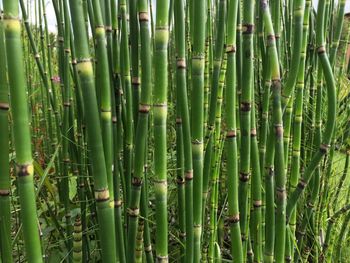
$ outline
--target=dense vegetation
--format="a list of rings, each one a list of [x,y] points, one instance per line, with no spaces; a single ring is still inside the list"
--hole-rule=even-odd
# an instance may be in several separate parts
[[[350,24],[345,18],[345,0],[319,0],[317,6],[309,0],[135,0],[1,0],[0,29],[0,262],[105,262],[349,262],[350,195],[348,175],[350,160],[350,81],[350,65],[346,55],[350,36]],[[54,10],[57,27],[57,32],[49,32],[46,8],[52,6]]]

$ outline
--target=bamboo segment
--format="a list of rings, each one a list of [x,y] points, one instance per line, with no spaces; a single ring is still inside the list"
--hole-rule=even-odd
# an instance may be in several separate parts
[[[77,57],[77,68],[79,77],[83,92],[84,102],[87,117],[86,120],[86,129],[89,142],[90,152],[90,156],[92,164],[92,170],[94,178],[94,196],[96,201],[97,211],[100,228],[99,232],[101,243],[103,261],[108,262],[116,262],[116,250],[114,234],[113,208],[111,207],[107,179],[107,173],[101,133],[101,127],[99,121],[96,94],[94,90],[94,81],[92,63],[89,54],[88,49],[87,32],[85,32],[82,3],[77,1],[69,1],[70,5],[70,10],[72,19],[76,53]]]
[[[10,195],[10,189],[11,185],[10,176],[10,169],[8,160],[9,152],[9,132],[8,113],[9,109],[8,88],[8,81],[6,73],[6,53],[5,45],[4,24],[3,17],[1,17],[0,24],[0,56],[5,59],[0,65],[0,136],[0,144],[2,149],[0,157],[0,210],[2,211],[0,214],[0,230],[1,238],[0,238],[2,261],[12,263],[13,263],[11,241],[11,218]]]
[[[168,61],[168,51],[169,29],[168,21],[169,19],[169,1],[167,0],[163,1],[157,0],[156,12],[156,25],[154,39],[154,69],[155,83],[153,96],[154,118],[154,161],[155,165],[154,169],[155,177],[155,186],[154,186],[156,202],[156,221],[157,225],[156,238],[156,254],[158,262],[168,262],[168,245],[167,198],[167,162],[166,158],[167,152],[167,146],[166,139],[167,133],[166,129],[167,109],[168,75],[167,65]]]
[[[17,1],[3,1],[4,9],[3,23],[5,32],[6,48],[6,52],[10,92],[10,102],[12,106],[11,110],[13,118],[13,128],[16,156],[16,172],[18,183],[21,211],[21,216],[23,224],[23,233],[25,244],[26,257],[28,262],[42,262],[42,257],[41,246],[38,228],[36,227],[38,224],[36,212],[36,206],[33,182],[34,169],[31,150],[31,142],[28,110],[27,105],[26,86],[21,39],[21,25],[19,19],[19,6]]]
[[[206,12],[205,7],[205,1],[199,0],[193,1],[193,9],[197,11],[193,13],[193,23],[197,24],[193,29],[193,44],[191,69],[192,89],[192,94],[197,94],[192,97],[191,105],[192,109],[192,130],[191,128],[192,136],[193,171],[193,211],[194,245],[193,244],[194,255],[193,262],[199,262],[201,257],[201,246],[202,224],[202,218],[203,210],[202,203],[203,181],[203,149],[204,151],[203,140],[204,114],[204,82],[205,52],[205,16]]]

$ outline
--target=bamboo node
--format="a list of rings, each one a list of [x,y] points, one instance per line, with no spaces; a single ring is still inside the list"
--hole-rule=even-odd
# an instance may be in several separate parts
[[[286,189],[283,187],[277,187],[276,190],[276,194],[278,199],[282,199],[282,200],[286,198]]]
[[[303,118],[302,119],[302,115],[296,115],[295,118],[295,122],[297,123],[301,123]]]
[[[193,178],[193,170],[189,170],[185,172],[185,180],[188,181],[192,180]]]
[[[133,77],[132,78],[132,85],[140,85],[141,82],[139,77],[135,76]]]
[[[0,196],[5,197],[5,196],[9,196],[10,194],[10,190],[8,189],[0,189]]]
[[[311,209],[314,208],[314,204],[312,202],[308,202],[307,205],[307,207]]]
[[[152,251],[152,247],[151,244],[149,245],[144,248],[146,253],[148,253]]]
[[[236,47],[233,45],[227,45],[226,48],[226,53],[235,53],[236,51]]]
[[[267,41],[271,44],[275,41],[276,37],[276,35],[272,34],[268,34],[266,38],[267,38]]]
[[[292,152],[292,156],[295,157],[299,157],[300,155],[300,150],[293,150]]]
[[[230,225],[238,223],[240,220],[240,215],[238,214],[230,216],[227,217],[227,223]]]
[[[231,130],[226,133],[226,138],[233,138],[237,136],[236,131],[237,130]]]
[[[306,187],[307,183],[302,177],[299,181],[298,185],[297,186],[298,188],[302,190]]]
[[[93,74],[93,70],[91,60],[91,58],[82,58],[77,61],[76,69],[77,68],[79,74],[81,74],[89,76]]]
[[[180,69],[186,69],[186,60],[183,58],[178,58],[177,61],[177,68]]]
[[[274,176],[274,167],[272,166],[268,166],[264,168],[267,170],[269,176],[272,177]]]
[[[184,178],[180,176],[178,176],[177,179],[177,184],[179,185],[183,185],[185,182]]]
[[[117,208],[121,207],[122,205],[122,201],[120,200],[115,200],[114,203],[114,207]]]
[[[152,107],[148,104],[144,104],[140,103],[139,106],[139,112],[142,113],[148,113],[150,111],[150,107]]]
[[[18,17],[14,17],[9,15],[4,15],[3,18],[3,22],[6,29],[7,31],[7,29],[11,31],[20,31],[21,25]]]
[[[9,110],[9,103],[0,103],[0,110]]]
[[[248,182],[250,177],[250,174],[249,173],[241,172],[240,171],[239,178],[241,182]]]
[[[292,260],[291,256],[286,256],[285,259],[286,262],[291,262]]]
[[[254,200],[253,202],[253,206],[256,208],[258,208],[262,206],[262,200]]]
[[[195,139],[197,140],[193,140],[192,143],[192,144],[197,145],[202,145],[203,143],[203,141],[201,140]]]
[[[141,187],[142,183],[142,178],[136,177],[135,176],[132,178],[132,182],[131,182],[134,187]]]
[[[166,108],[167,107],[167,103],[154,103],[153,105],[154,107],[163,108],[163,107]]]
[[[40,58],[40,54],[36,53],[34,57],[36,58],[34,59],[39,59]]]
[[[279,78],[275,78],[277,79],[273,79],[272,82],[272,87],[275,89],[279,89],[277,90],[281,89],[281,79]],[[288,98],[290,97],[289,95]]]
[[[244,102],[242,101],[240,105],[240,110],[244,112],[249,112],[251,109],[251,103],[249,102]]]
[[[318,54],[322,54],[326,52],[326,49],[323,45],[317,48],[317,52]]]
[[[163,180],[159,179],[161,180],[154,180],[154,183],[157,184],[165,186],[167,186],[167,180]]]
[[[320,147],[320,152],[324,154],[327,153],[327,152],[330,147],[330,145],[328,144],[321,144]]]
[[[254,24],[253,24],[245,23],[247,24],[243,24],[242,27],[242,34],[252,34],[254,31]]]
[[[204,60],[205,56],[204,58],[204,55],[197,54],[199,55],[193,55],[192,57],[192,61],[195,60],[201,61]]]
[[[137,217],[139,216],[139,212],[140,212],[139,208],[128,208],[127,211],[129,216],[132,217]]]
[[[25,164],[17,164],[16,166],[16,170],[18,177],[31,176],[33,175],[34,169],[33,165],[32,163],[29,163]]]
[[[109,190],[106,188],[102,188],[104,189],[99,189],[97,190],[96,188],[95,192],[95,196],[96,202],[101,202],[108,201],[110,197],[109,194]]]
[[[160,263],[164,262],[164,263],[168,262],[168,256],[166,255],[167,256],[163,256],[157,255],[157,262]]]
[[[149,21],[149,17],[148,12],[139,12],[139,21],[141,22],[145,22]]]
[[[70,102],[64,102],[63,106],[64,104],[64,107],[68,107],[72,105],[71,104]]]
[[[176,120],[176,124],[182,124],[182,118],[181,117],[177,117]]]
[[[281,124],[275,124],[274,127],[275,129],[275,133],[277,137],[282,137],[283,135],[283,125]]]
[[[251,129],[251,134],[250,132],[251,136],[252,137],[256,137],[257,136],[257,132],[255,128]]]

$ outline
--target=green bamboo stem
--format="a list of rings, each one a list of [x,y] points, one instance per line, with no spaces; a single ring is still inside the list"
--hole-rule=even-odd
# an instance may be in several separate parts
[[[205,65],[205,71],[204,73],[205,77],[204,98],[204,132],[206,131],[208,127],[207,125],[208,119],[209,103],[210,85],[212,82],[212,69],[213,64],[212,62],[213,58],[213,54],[212,23],[212,13],[211,0],[207,0],[207,11],[206,32],[206,44]]]
[[[211,175],[211,165],[213,156],[212,155],[215,144],[214,138],[215,128],[215,120],[217,103],[218,95],[219,82],[222,64],[225,32],[226,14],[227,12],[226,1],[219,1],[218,16],[217,23],[216,27],[221,29],[216,31],[216,36],[215,47],[213,61],[213,74],[211,79],[211,83],[212,89],[211,89],[209,109],[208,116],[207,128],[208,128],[206,136],[207,141],[205,149],[204,163],[203,182],[203,206],[205,207],[207,197],[208,193],[208,186]]]
[[[133,117],[136,124],[137,122],[138,114],[138,110],[137,105],[139,104],[140,90],[139,66],[139,59],[140,55],[139,48],[139,41],[140,43],[139,36],[140,30],[138,20],[137,4],[138,0],[128,0],[129,10],[130,35],[131,71],[131,79],[133,99]]]
[[[157,226],[156,235],[156,254],[158,262],[168,262],[168,233],[167,210],[167,146],[166,139],[167,133],[166,129],[167,107],[168,77],[168,70],[167,66],[168,62],[168,51],[169,29],[168,20],[169,22],[169,0],[164,1],[157,1],[156,12],[156,24],[154,40],[154,81],[157,85],[155,84],[153,96],[154,118],[154,162],[155,184],[154,186],[156,202],[156,222]]]
[[[154,262],[153,257],[153,255],[151,237],[149,220],[150,218],[149,207],[149,197],[148,172],[149,174],[148,168],[148,164],[146,163],[144,168],[145,178],[143,185],[142,183],[141,196],[141,211],[140,211],[142,219],[144,226],[143,236],[144,244],[144,249],[146,260],[147,263],[149,263]]]
[[[133,105],[132,92],[131,87],[130,68],[130,64],[128,38],[127,13],[125,0],[121,0],[119,4],[121,19],[121,47],[120,51],[121,56],[120,58],[122,78],[123,93],[125,94],[125,98],[126,102],[125,104],[126,110],[121,112],[125,112],[125,122],[123,122],[125,131],[124,152],[125,180],[126,184],[125,189],[126,203],[128,206],[131,198],[131,187],[132,165],[132,156],[134,144],[134,132]]]
[[[332,256],[332,260],[333,258],[334,262],[343,262],[343,260],[341,256],[342,246],[340,245],[344,243],[344,239],[347,235],[348,231],[348,227],[350,220],[350,214],[348,213],[345,217],[343,222],[337,239],[335,245],[334,243],[335,249],[335,254],[333,251]]]
[[[90,158],[92,166],[92,174],[94,177],[94,188],[98,219],[99,221],[99,235],[101,243],[102,255],[103,262],[116,262],[116,251],[114,231],[113,209],[110,205],[110,199],[107,180],[107,173],[102,140],[100,122],[98,112],[94,81],[92,64],[89,52],[87,34],[85,30],[84,24],[83,7],[81,2],[74,1],[70,1],[70,9],[73,27],[77,60],[77,68],[80,81],[83,92],[84,104],[87,116],[86,120],[86,128],[88,140],[88,146],[90,150]]]
[[[276,218],[274,224],[276,229],[275,236],[275,246],[274,244],[275,258],[276,262],[280,262],[284,261],[285,243],[286,228],[285,227],[286,220],[285,215],[285,210],[286,198],[284,160],[283,137],[282,111],[281,106],[281,86],[279,64],[274,32],[271,18],[267,2],[261,0],[261,4],[267,37],[267,41],[271,47],[269,54],[271,73],[273,100],[273,119],[274,131],[270,131],[271,135],[269,135],[269,143],[272,143],[272,137],[273,137],[275,147],[274,151],[275,161],[274,159],[276,180]],[[269,236],[267,249],[265,249],[265,260],[271,261],[273,257],[273,242]],[[266,224],[270,223],[272,219],[272,208],[270,203],[266,208]],[[269,193],[266,194],[266,203],[273,200],[271,196],[271,178],[268,177],[266,181],[269,181],[267,185]],[[270,157],[269,160],[264,162],[267,169],[271,169],[272,161]],[[271,174],[270,170],[267,174]]]
[[[282,91],[282,102],[283,110],[287,106],[291,96],[294,90],[298,74],[298,70],[300,63],[301,50],[302,46],[303,22],[304,14],[305,0],[295,0],[295,2],[289,7],[293,7],[293,26],[294,30],[293,35],[293,40],[292,55],[289,69],[287,78],[284,87]],[[287,38],[290,39],[292,38]]]
[[[350,205],[348,204],[335,212],[329,219],[327,224],[325,240],[322,246],[322,252],[320,260],[322,262],[325,258],[328,252],[330,241],[331,240],[334,233],[333,230],[333,228],[339,217],[345,213],[350,209]]]
[[[335,59],[339,45],[339,41],[340,39],[343,26],[344,17],[345,11],[345,0],[343,0],[339,2],[338,12],[337,14],[336,21],[335,30],[331,45],[330,44],[330,49],[329,54],[330,52],[329,59],[330,63],[332,67],[334,67],[335,61]]]
[[[144,175],[144,169],[146,157],[147,132],[152,90],[152,58],[150,52],[143,52],[141,55],[141,67],[142,71],[141,88],[141,95],[139,103],[138,120],[136,132],[135,145],[134,174],[132,179],[131,198],[128,210],[129,217],[128,232],[128,260],[132,262],[136,260],[135,256],[136,242],[140,200],[141,190]],[[141,47],[145,50],[150,50],[151,46],[151,42],[149,32],[149,19],[147,1],[139,1],[139,16],[141,35]]]
[[[144,229],[143,220],[140,220],[139,222],[137,234],[137,237],[136,242],[137,240],[136,247],[136,253],[135,262],[140,263],[142,263],[143,255],[143,235]]]
[[[205,7],[205,1],[199,0],[193,1],[194,9],[193,20],[196,25],[193,30],[193,41],[191,72],[192,96],[191,106],[192,108],[192,142],[193,164],[193,208],[194,246],[194,262],[199,262],[201,257],[201,246],[202,224],[203,207],[202,204],[203,182],[203,136],[204,114],[204,87],[205,47],[205,16],[206,12]]]
[[[83,244],[82,239],[82,227],[81,220],[79,216],[77,216],[75,220],[74,226],[73,239],[73,262],[75,263],[79,263],[83,262],[83,253],[82,248]]]
[[[261,175],[258,145],[257,137],[257,133],[255,111],[254,96],[252,97],[253,105],[251,113],[251,120],[252,122],[250,136],[251,134],[251,158],[252,170],[251,193],[251,197],[253,209],[251,213],[251,232],[250,236],[252,244],[252,249],[254,253],[254,262],[263,262],[262,253],[262,218],[262,213],[261,208],[262,204],[261,181]]]
[[[9,154],[9,140],[10,138],[8,116],[9,109],[8,86],[8,81],[6,73],[6,52],[5,45],[4,24],[2,15],[1,13],[0,22],[0,56],[5,59],[0,65],[0,141],[1,150],[0,155],[0,210],[2,211],[0,215],[0,236],[1,234],[0,243],[1,259],[5,262],[13,263],[11,240],[11,218],[10,195],[10,189],[11,183],[10,179]]]
[[[19,198],[21,210],[21,217],[23,225],[23,232],[26,254],[26,258],[29,263],[34,262],[42,262],[42,256],[39,233],[37,227],[38,221],[37,221],[35,197],[33,182],[33,178],[34,170],[31,149],[31,142],[27,103],[26,90],[26,84],[24,70],[23,55],[21,39],[21,25],[19,19],[19,6],[17,1],[3,1],[4,15],[3,25],[5,29],[6,51],[8,70],[8,74],[10,90],[10,102],[12,106],[11,113],[12,111],[14,139],[16,155],[16,172],[19,191]]]
[[[68,251],[72,251],[71,250],[73,246],[73,241],[71,238],[73,232],[70,211],[69,186],[69,176],[71,165],[71,160],[69,150],[71,138],[70,137],[72,133],[71,130],[69,118],[70,118],[71,104],[70,99],[71,95],[70,78],[70,25],[69,23],[70,19],[68,11],[67,1],[63,0],[64,10],[61,11],[64,13],[64,51],[63,72],[63,83],[64,87],[63,98],[63,107],[64,105],[62,132],[62,146],[63,168],[63,177],[61,181],[63,190],[63,197],[64,202],[66,223],[67,225],[66,233],[68,238]]]
[[[186,69],[186,50],[184,6],[184,2],[181,0],[179,1],[175,1],[174,11],[175,19],[174,18],[175,26],[175,41],[177,58],[176,65],[177,66],[176,73],[176,85],[178,105],[182,126],[182,130],[184,158],[185,192],[185,232],[186,236],[185,251],[185,262],[192,262],[193,258],[193,191],[193,172],[192,157],[191,140],[190,119],[187,96]]]
[[[210,219],[209,232],[209,239],[208,260],[213,262],[215,253],[215,247],[214,245],[217,240],[217,228],[218,222],[217,215],[218,211],[219,183],[219,177],[221,165],[219,160],[221,159],[223,143],[221,137],[221,112],[223,97],[223,92],[226,74],[226,67],[227,61],[225,56],[222,63],[217,94],[216,111],[215,115],[215,119],[214,142],[214,152],[212,161],[211,166],[211,187],[210,206],[209,221]]]
[[[246,256],[248,237],[248,215],[249,211],[248,198],[250,174],[250,162],[251,140],[250,134],[251,126],[251,102],[253,79],[253,70],[254,48],[253,44],[254,24],[254,1],[245,1],[243,4],[242,29],[242,51],[244,58],[242,64],[242,84],[240,104],[240,121],[241,139],[240,137],[241,144],[240,151],[239,194],[240,223],[243,249],[243,257]]]
[[[221,255],[220,247],[218,244],[218,231],[219,225],[217,216],[218,212],[219,180],[219,175],[221,166],[219,161],[221,158],[222,153],[224,144],[222,138],[219,137],[215,147],[218,149],[215,149],[216,153],[215,153],[213,162],[214,162],[212,169],[213,169],[212,174],[212,179],[210,207],[210,224],[209,228],[210,234],[209,239],[210,237],[208,252],[208,256],[207,258],[208,262],[217,262],[218,258],[218,251]],[[225,76],[225,72],[223,72],[222,76]],[[218,95],[220,95],[220,90]]]
[[[330,202],[334,205],[333,206],[335,210],[338,205],[339,195],[344,183],[347,176],[349,167],[350,159],[350,152],[348,151],[347,150],[345,161],[343,172],[341,177],[340,178],[336,188],[333,200]]]
[[[226,49],[227,59],[226,82],[225,104],[226,124],[226,141],[225,143],[227,163],[227,176],[228,198],[228,212],[227,219],[230,228],[231,244],[231,253],[233,258],[233,262],[243,262],[242,245],[239,221],[238,185],[238,161],[236,157],[238,153],[237,144],[236,117],[236,102],[237,98],[236,87],[237,80],[236,69],[236,30],[228,30],[227,35],[227,44]],[[237,25],[238,1],[228,1],[228,9],[227,28],[232,29]]]
[[[328,152],[330,142],[332,138],[335,125],[336,106],[335,87],[335,82],[326,51],[324,44],[324,17],[325,1],[321,0],[318,7],[317,18],[317,24],[316,43],[318,47],[317,51],[326,81],[328,105],[327,110],[327,119],[325,125],[325,129],[322,135],[322,142],[318,151],[314,155],[308,166],[305,170],[303,177],[300,179],[296,189],[292,192],[288,201],[286,213],[288,220],[289,220],[292,211],[295,207],[297,201],[300,197],[303,191],[310,180],[313,173],[316,168],[324,155]]]
[[[303,114],[303,108],[304,86],[305,81],[306,51],[308,40],[309,17],[310,11],[311,1],[306,1],[305,8],[303,27],[303,36],[301,54],[301,58],[297,80],[296,89],[294,110],[292,150],[291,165],[290,164],[291,169],[288,192],[293,191],[297,186],[298,180],[300,176],[300,165],[301,145]],[[289,227],[293,237],[296,229],[296,209],[292,214],[289,223]],[[294,247],[291,237],[286,237],[290,239],[291,248],[287,253],[291,260],[293,257],[294,251],[293,247]]]
[[[20,4],[23,17],[24,21],[25,28],[28,35],[29,40],[34,57],[42,80],[45,88],[49,93],[50,97],[51,106],[55,111],[56,107],[54,96],[54,95],[49,87],[48,80],[46,76],[43,64],[40,59],[40,55],[36,46],[33,35],[31,31],[29,22],[26,10],[24,5],[24,1],[20,0]]]
[[[108,187],[111,200],[114,200],[114,196],[112,172],[113,152],[112,144],[112,129],[111,96],[110,77],[109,72],[108,53],[106,45],[106,30],[103,23],[102,12],[99,0],[92,0],[94,12],[95,30],[94,38],[95,37],[96,68],[95,75],[95,79],[96,90],[100,89],[100,114],[103,145],[107,175]]]
[[[121,101],[122,93],[120,59],[120,47],[119,43],[120,31],[117,14],[118,14],[118,5],[116,0],[111,1],[112,30],[113,30],[112,36],[113,58],[112,60],[113,64],[112,66],[113,78],[112,107],[113,120],[113,131],[114,137],[113,141],[114,149],[113,176],[114,190],[114,207],[115,219],[116,241],[118,254],[118,258],[121,263],[126,262],[126,258],[123,226],[122,217],[122,202],[120,196],[120,190],[124,175],[123,170],[120,164],[121,162],[121,153],[123,142],[122,117],[121,109],[122,111]]]
[[[288,170],[289,157],[290,153],[290,143],[292,124],[292,117],[293,107],[294,95],[292,95],[291,98],[286,106],[285,113],[283,117],[284,131],[283,144],[284,142],[284,155],[285,169],[286,169],[285,173],[287,174]]]
[[[314,247],[317,243],[317,239],[316,241],[313,240],[310,242],[310,237],[315,236],[314,207],[319,193],[320,175],[320,168],[318,165],[316,168],[310,184],[310,191],[309,195],[307,199],[306,210],[303,216],[301,230],[302,235],[298,241],[298,250],[303,252],[302,257],[307,259],[312,248],[309,243],[312,243]],[[313,142],[315,150],[321,142],[321,125],[322,103],[322,71],[319,65],[318,74],[318,80],[316,96],[315,124],[314,142]],[[304,236],[306,231],[308,236],[304,237]],[[315,258],[319,258],[316,255]]]

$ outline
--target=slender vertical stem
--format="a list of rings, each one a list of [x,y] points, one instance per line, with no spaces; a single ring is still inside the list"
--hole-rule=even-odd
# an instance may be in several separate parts
[[[94,188],[98,219],[99,223],[99,236],[101,241],[102,259],[105,262],[116,262],[116,250],[114,234],[114,230],[113,209],[110,204],[110,197],[108,188],[106,164],[105,160],[99,115],[98,110],[92,64],[90,57],[88,45],[87,32],[85,31],[83,9],[81,1],[69,0],[72,21],[77,61],[76,67],[78,72],[79,78],[83,92],[84,104],[86,112],[86,127],[88,142],[89,152],[92,168],[92,174],[94,178]]]
[[[13,121],[13,128],[16,157],[16,172],[19,191],[19,198],[21,210],[21,217],[23,225],[23,232],[26,254],[26,258],[29,263],[36,262],[42,262],[42,254],[38,226],[33,179],[34,171],[31,148],[31,142],[26,87],[22,46],[21,39],[21,24],[19,18],[19,8],[18,1],[3,1],[4,13],[4,20],[3,24],[5,29],[6,53],[8,69],[9,84],[10,88],[11,109]]]
[[[194,262],[199,262],[201,257],[201,245],[202,223],[202,215],[203,211],[202,202],[203,180],[203,136],[204,114],[204,78],[205,56],[205,28],[206,8],[205,10],[206,3],[202,0],[197,0],[193,2],[193,9],[197,11],[193,15],[193,23],[196,25],[193,29],[193,39],[192,62],[191,66],[192,74],[192,99],[191,103],[192,111],[192,142],[193,164],[193,204],[194,204],[193,208],[194,246]]]
[[[154,116],[154,160],[155,186],[156,210],[156,222],[157,226],[156,235],[156,254],[158,262],[168,262],[168,233],[167,210],[167,145],[166,141],[167,137],[166,127],[167,109],[168,74],[168,51],[169,29],[168,20],[169,22],[169,0],[157,0],[156,13],[156,24],[154,40],[154,69],[155,83],[153,96]]]
[[[7,64],[6,61],[6,56],[4,28],[4,24],[2,15],[1,13],[0,22],[0,55],[4,60],[0,65],[0,146],[2,150],[0,152],[0,210],[2,211],[0,214],[0,236],[1,234],[0,243],[1,259],[5,262],[13,263],[11,240],[11,219],[10,196],[10,188],[11,184],[10,180],[9,153],[9,142],[10,136],[9,132],[8,111],[9,113],[8,82],[6,71]]]

